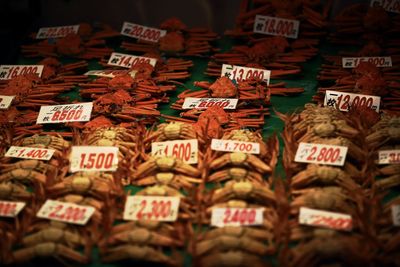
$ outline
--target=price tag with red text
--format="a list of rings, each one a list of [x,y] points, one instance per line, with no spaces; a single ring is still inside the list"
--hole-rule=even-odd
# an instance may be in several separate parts
[[[116,171],[118,167],[118,154],[119,148],[111,146],[72,146],[70,157],[70,172],[87,171]]]
[[[300,22],[298,20],[294,20],[268,16],[256,15],[254,23],[253,31],[256,33],[266,34],[270,35],[287,37],[288,38],[292,38],[296,39],[298,37],[299,29]]]
[[[166,30],[163,30],[155,28],[148,27],[132,23],[126,22],[125,21],[121,30],[121,34],[130,37],[147,41],[154,42],[158,42],[160,38],[166,35]]]
[[[267,82],[267,85],[269,85],[271,71],[263,69],[244,67],[233,65],[223,64],[221,73],[221,77],[226,76],[230,78],[231,80],[235,80],[239,82],[251,79],[258,80],[263,80]]]
[[[259,154],[260,152],[260,144],[255,142],[248,142],[232,140],[216,139],[212,139],[211,145],[211,149],[216,151],[231,152],[240,152],[254,154]]]
[[[224,109],[236,109],[237,103],[238,103],[238,99],[228,98],[200,98],[186,97],[182,107],[184,109],[206,109],[210,107],[216,106],[220,107]]]
[[[400,226],[400,205],[392,205],[391,207],[393,223],[394,226]]]
[[[305,143],[301,142],[298,147],[295,157],[294,161],[304,163],[314,163],[319,164],[339,166],[343,166],[344,164],[348,149],[348,147],[344,146],[331,145],[321,144]]]
[[[55,123],[61,123],[79,121],[89,121],[90,119],[93,106],[93,102],[85,102],[87,103],[82,103],[62,105],[41,106],[39,114],[37,120],[36,124]]]
[[[58,38],[67,36],[69,34],[74,33],[72,34],[77,34],[79,30],[79,25],[69,25],[67,26],[47,27],[40,28],[36,36],[36,40],[37,39]]]
[[[153,67],[156,65],[157,59],[153,58],[138,56],[131,55],[127,54],[117,53],[113,52],[107,64],[110,65],[114,66],[118,66],[128,68],[130,68],[138,64],[143,63],[147,63],[153,66]]]
[[[392,12],[400,14],[400,0],[371,0],[370,5],[373,6],[379,5],[383,7],[386,11]]]
[[[84,75],[91,76],[105,77],[109,78],[113,78],[117,75],[127,74],[128,73],[130,74],[132,78],[135,78],[137,71],[131,70],[133,71],[121,70],[115,70],[109,69],[111,70],[92,70],[85,73]]]
[[[352,227],[352,219],[351,215],[339,213],[321,210],[307,208],[301,206],[299,216],[299,223],[301,224],[322,227],[337,230],[351,231]]]
[[[342,60],[342,67],[345,68],[354,68],[358,66],[361,62],[369,62],[373,64],[377,67],[392,67],[392,62],[391,57],[383,57],[377,56],[375,57],[343,57]]]
[[[15,96],[10,96],[0,95],[0,109],[8,109],[10,106]]]
[[[19,158],[26,159],[49,160],[50,160],[53,155],[55,151],[54,149],[50,149],[40,148],[29,147],[11,146],[8,150],[4,156],[7,157]]]
[[[180,199],[179,197],[163,196],[128,196],[126,201],[125,206],[123,217],[124,220],[143,220],[166,221],[176,221],[178,215]]]
[[[36,215],[37,217],[42,218],[74,224],[85,225],[93,214],[95,210],[95,208],[91,206],[81,205],[53,200],[46,200],[46,201],[39,210]]]
[[[263,219],[264,208],[213,208],[211,216],[211,225],[219,227],[232,226],[257,225],[263,225]]]
[[[0,80],[9,80],[14,78],[20,75],[29,74],[37,74],[39,78],[40,77],[41,77],[44,66],[42,65],[0,65]]]
[[[381,98],[378,96],[365,95],[341,92],[336,91],[326,90],[324,101],[324,106],[332,107],[337,108],[341,111],[349,111],[350,107],[354,106],[357,107],[367,107],[379,112]]]
[[[396,149],[398,150],[382,150],[378,151],[379,158],[378,160],[378,164],[400,164],[400,150]]]
[[[160,142],[153,142],[152,145],[152,153],[151,151],[152,156],[171,156],[179,159],[189,164],[194,164],[198,163],[198,139],[189,139],[187,140],[179,140]]]
[[[25,207],[26,203],[22,202],[8,201],[0,200],[0,217],[16,217],[23,208]]]

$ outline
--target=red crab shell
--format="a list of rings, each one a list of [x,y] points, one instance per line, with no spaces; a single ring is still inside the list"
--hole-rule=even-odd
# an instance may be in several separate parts
[[[223,76],[215,81],[209,88],[212,91],[211,96],[214,97],[224,97],[222,98],[229,97],[236,97],[237,95],[237,88],[233,82],[227,77]]]
[[[168,32],[167,34],[159,39],[159,47],[161,51],[170,52],[180,52],[184,50],[185,48],[185,40],[182,34],[178,32]]]

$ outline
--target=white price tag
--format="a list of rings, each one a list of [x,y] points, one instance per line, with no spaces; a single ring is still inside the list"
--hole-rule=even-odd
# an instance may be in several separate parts
[[[9,80],[14,78],[20,75],[31,74],[37,74],[39,78],[40,77],[41,77],[44,66],[45,65],[0,65],[0,80]]]
[[[67,26],[47,27],[40,28],[36,36],[36,40],[37,39],[58,38],[67,36],[69,34],[74,33],[72,34],[77,34],[79,29],[79,25],[69,25]]]
[[[237,103],[238,103],[238,99],[230,98],[198,98],[186,97],[182,107],[184,109],[206,109],[210,107],[216,106],[220,107],[224,109],[236,109]]]
[[[289,38],[294,38],[295,40],[298,36],[300,23],[298,20],[294,20],[268,16],[256,15],[253,28],[254,33],[269,34],[267,35],[281,36]]]
[[[262,225],[264,218],[263,212],[264,214],[264,208],[213,208],[211,216],[211,225],[219,227],[232,226],[258,225]]]
[[[370,5],[372,6],[379,5],[383,7],[386,11],[392,12],[400,14],[400,0],[371,0],[371,1]]]
[[[255,142],[248,142],[232,140],[216,139],[212,139],[211,145],[211,149],[213,150],[227,152],[240,152],[254,154],[260,154],[260,144]]]
[[[342,60],[342,67],[345,68],[354,68],[358,66],[361,62],[369,62],[373,64],[377,67],[392,67],[392,61],[391,57],[383,57],[377,56],[375,57],[343,57]]]
[[[36,124],[55,123],[61,123],[79,121],[89,121],[90,119],[93,106],[93,102],[87,102],[83,103],[71,104],[63,105],[41,106],[39,114],[37,120]]]
[[[68,223],[81,225],[85,225],[93,214],[95,210],[95,208],[91,206],[81,205],[53,200],[47,200],[42,206],[35,216],[51,220],[60,221]]]
[[[171,156],[179,159],[189,164],[194,164],[198,163],[198,139],[190,139],[188,140],[179,140],[160,142],[152,142],[152,148],[151,152],[152,156]]]
[[[378,96],[365,95],[341,92],[336,91],[326,90],[324,101],[324,106],[334,107],[336,109],[336,105],[340,111],[349,111],[350,107],[353,106],[359,107],[364,106],[372,109],[379,112],[381,98]]]
[[[128,196],[126,201],[125,206],[123,217],[124,220],[138,220],[145,219],[143,220],[166,221],[176,221],[178,215],[180,199],[179,197],[161,196]]]
[[[400,205],[392,205],[391,207],[393,223],[394,226],[400,226]]]
[[[342,146],[331,145],[321,144],[305,143],[301,142],[298,147],[295,157],[294,161],[304,163],[314,163],[319,164],[339,166],[343,166],[344,164],[348,149],[348,147]]]
[[[23,208],[25,207],[26,203],[22,202],[8,201],[0,200],[0,217],[16,217]]]
[[[299,223],[305,225],[309,225],[332,229],[336,230],[340,230],[351,231],[352,227],[352,218],[350,215],[346,214],[327,211],[307,208],[301,206],[299,216]]]
[[[50,160],[53,155],[55,151],[54,149],[39,148],[29,147],[11,146],[5,154],[4,157],[9,157],[27,159],[48,160]]]
[[[10,106],[15,96],[10,96],[0,95],[0,109],[8,109]]]
[[[147,63],[153,66],[153,67],[156,65],[157,59],[153,58],[138,56],[131,55],[127,54],[117,53],[113,52],[107,64],[110,65],[114,66],[118,66],[127,68],[131,68],[137,64],[143,63]]]
[[[155,28],[148,27],[132,23],[126,22],[125,21],[121,30],[121,34],[126,36],[148,41],[153,42],[158,42],[160,38],[166,35],[167,31]]]
[[[382,150],[378,151],[378,164],[399,164],[400,162],[400,150]]]
[[[118,167],[118,154],[119,148],[111,146],[72,146],[71,150],[70,159],[70,172],[87,171],[116,171]]]
[[[137,71],[131,70],[133,71],[121,70],[92,70],[87,72],[83,75],[92,76],[94,76],[110,78],[114,78],[116,75],[120,75],[129,73],[133,79],[134,78],[135,78]]]
[[[221,73],[221,77],[225,76],[229,77],[229,79],[238,81],[239,82],[251,79],[256,79],[263,80],[267,82],[267,85],[269,85],[271,71],[263,69],[254,68],[238,66],[234,65],[223,64]]]

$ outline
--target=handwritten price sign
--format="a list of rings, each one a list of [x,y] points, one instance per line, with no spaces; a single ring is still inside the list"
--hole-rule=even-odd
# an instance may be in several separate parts
[[[118,153],[119,149],[118,147],[104,146],[72,146],[70,157],[70,172],[87,171],[116,171],[118,167]]]
[[[263,223],[263,216],[264,208],[213,208],[211,216],[211,225],[219,227],[232,226],[260,225],[264,224]]]
[[[67,36],[67,35],[72,33],[77,34],[79,29],[79,25],[69,25],[67,26],[47,27],[40,28],[36,36],[36,40],[37,39],[58,38]]]
[[[171,156],[179,159],[189,164],[194,164],[198,163],[198,139],[190,139],[188,140],[178,140],[162,142],[153,142],[152,145],[152,153],[151,151],[152,156]]]
[[[16,217],[23,208],[25,207],[26,203],[22,202],[9,201],[5,201],[1,200],[0,203],[0,217]]]
[[[39,114],[37,120],[36,124],[55,123],[61,123],[79,121],[90,121],[91,112],[93,107],[93,102],[87,102],[85,103],[73,104],[61,105],[45,106],[41,106]]]
[[[118,70],[114,70],[110,69],[112,70],[92,70],[85,73],[84,75],[91,76],[96,76],[100,77],[113,78],[117,75],[127,74],[127,73],[131,75],[132,78],[135,78],[137,71]]]
[[[276,17],[257,15],[256,16],[253,29],[254,33],[258,33],[277,36],[281,36],[289,38],[294,38],[295,40],[298,36],[300,23],[298,20],[293,20]]]
[[[377,67],[392,67],[392,61],[391,57],[343,57],[342,60],[342,67],[345,68],[354,68],[358,66],[361,62],[368,62],[373,64]]]
[[[182,107],[184,109],[192,109],[196,108],[199,109],[206,109],[210,107],[216,106],[220,107],[224,109],[236,109],[237,103],[238,103],[238,99],[228,98],[198,98],[186,97]]]
[[[143,63],[147,63],[153,66],[153,67],[156,65],[157,59],[153,58],[138,56],[131,55],[127,54],[117,53],[113,52],[107,64],[110,65],[114,66],[118,66],[128,68],[130,68],[138,64]]]
[[[231,152],[240,152],[254,154],[259,154],[260,152],[260,145],[259,143],[251,142],[238,141],[234,140],[212,139],[211,145],[211,149],[216,151]]]
[[[31,74],[37,74],[39,78],[40,77],[41,77],[44,66],[42,65],[0,65],[0,80],[9,80],[14,78],[20,75]]]
[[[28,159],[49,160],[53,155],[55,151],[56,150],[50,149],[41,148],[25,147],[15,146],[11,146],[8,150],[4,156],[7,157],[19,158]]]
[[[123,217],[124,220],[139,220],[144,219],[144,220],[167,221],[176,221],[179,209],[180,197],[144,196],[128,196],[126,201],[125,206]]]
[[[350,215],[346,214],[339,213],[313,209],[308,208],[304,207],[300,207],[299,222],[301,224],[322,227],[337,230],[351,231],[352,227],[352,219]]]
[[[15,96],[10,96],[0,95],[0,109],[8,109],[10,106]]]
[[[80,205],[75,204],[66,202],[62,202],[53,200],[46,200],[46,201],[37,213],[36,216],[42,218],[70,223],[72,224],[85,225],[93,214],[96,208],[90,206]]]
[[[371,6],[379,5],[383,7],[386,11],[392,12],[400,14],[400,0],[371,0]]]
[[[233,80],[235,80],[239,82],[244,81],[251,79],[256,80],[263,80],[267,82],[267,85],[269,85],[271,71],[263,69],[244,67],[233,65],[223,64],[221,73],[221,77],[226,76]]]
[[[148,27],[132,23],[126,22],[125,21],[121,30],[121,34],[126,36],[148,41],[153,42],[158,42],[160,38],[166,35],[166,30],[163,30],[155,28]]]
[[[324,106],[327,106],[337,108],[341,111],[349,111],[350,107],[365,107],[370,108],[379,113],[380,101],[380,96],[374,96],[358,94],[340,92],[336,91],[326,90],[324,101]]]
[[[378,164],[400,164],[400,150],[380,150],[382,151],[378,151],[378,155],[379,159],[378,160]]]
[[[338,166],[343,166],[344,164],[348,149],[347,147],[343,146],[329,145],[321,144],[305,143],[301,142],[298,147],[295,157],[295,162],[308,163],[313,163]]]

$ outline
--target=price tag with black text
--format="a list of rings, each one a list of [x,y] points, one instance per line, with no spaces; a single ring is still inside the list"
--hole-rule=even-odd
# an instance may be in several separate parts
[[[23,208],[25,207],[26,203],[23,202],[9,201],[0,200],[0,217],[16,217]]]
[[[235,226],[262,225],[264,218],[263,219],[264,208],[235,208],[229,207],[231,208],[213,208],[211,216],[211,225],[216,227]]]
[[[400,205],[392,205],[391,207],[392,215],[393,225],[396,226],[400,226]]]
[[[27,159],[48,160],[52,157],[55,151],[54,149],[39,148],[29,147],[11,146],[8,150],[4,156],[9,157]]]
[[[378,164],[400,164],[400,150],[396,149],[398,150],[382,150],[378,151]]]
[[[63,202],[54,200],[46,200],[46,201],[39,210],[36,215],[37,217],[52,220],[81,225],[85,225],[93,214],[95,210],[95,208],[91,206],[81,205],[76,204],[67,202]]]
[[[378,5],[383,7],[386,11],[400,14],[400,0],[371,0],[370,5],[372,6],[376,6]]]
[[[166,30],[163,30],[155,28],[148,27],[132,23],[126,22],[124,22],[121,30],[121,34],[130,37],[147,41],[154,42],[158,42],[160,38],[166,35]]]
[[[342,60],[342,67],[345,68],[354,68],[358,66],[361,62],[368,62],[373,64],[377,67],[392,67],[392,62],[391,57],[380,57],[376,56],[378,57],[343,57]]]
[[[299,223],[304,225],[308,225],[326,228],[337,230],[351,231],[352,227],[352,219],[351,215],[339,213],[321,210],[307,208],[301,206],[299,216]]]
[[[255,142],[248,142],[232,140],[216,139],[212,139],[211,145],[211,149],[216,151],[231,152],[240,152],[254,154],[259,154],[260,152],[260,144]]]
[[[92,70],[87,72],[83,75],[92,76],[105,77],[109,78],[113,78],[117,75],[127,74],[128,73],[130,74],[132,78],[135,78],[137,71],[131,70],[133,71],[121,70]]]
[[[10,106],[15,96],[10,96],[0,95],[0,109],[8,109]]]
[[[267,35],[281,36],[289,38],[293,38],[295,39],[298,37],[300,22],[297,20],[286,19],[277,17],[266,16],[260,15],[256,15],[253,29],[254,33],[269,34]]]
[[[301,142],[298,147],[295,157],[294,161],[304,163],[314,163],[319,164],[339,166],[343,166],[344,164],[348,149],[348,147],[342,146],[331,145],[321,144],[305,143]]]
[[[44,66],[42,65],[0,65],[0,80],[9,80],[14,78],[20,75],[31,74],[37,74],[39,78],[40,77],[41,77]]]
[[[118,66],[127,68],[131,68],[137,64],[143,63],[147,63],[153,66],[153,67],[156,65],[157,59],[153,58],[138,56],[131,55],[127,54],[117,53],[113,52],[107,64],[110,65],[114,66]]]
[[[153,142],[152,145],[152,153],[151,151],[152,156],[171,156],[179,159],[189,164],[194,164],[198,163],[198,139],[190,139],[188,140],[179,140],[160,142]]]
[[[239,82],[244,81],[251,79],[258,80],[263,80],[267,82],[267,85],[269,85],[271,71],[263,69],[244,67],[233,65],[223,64],[221,73],[221,77],[226,76],[230,78],[231,80],[235,80]]]
[[[62,105],[45,106],[41,106],[39,114],[37,120],[36,124],[55,123],[61,123],[79,121],[89,121],[90,119],[93,106],[93,102],[85,102],[87,103],[82,103]]]
[[[71,33],[76,34],[78,33],[79,29],[79,25],[69,25],[67,26],[47,27],[40,28],[36,36],[36,39],[59,38],[64,37]]]
[[[375,96],[358,94],[348,93],[336,91],[326,90],[324,101],[324,106],[332,107],[337,108],[341,111],[349,111],[351,107],[355,106],[356,107],[365,107],[370,108],[378,112],[379,112],[381,98],[379,96]]]
[[[111,146],[72,146],[70,157],[70,172],[87,171],[116,171],[118,167],[118,154],[119,148]]]
[[[187,97],[184,102],[182,106],[183,109],[207,109],[207,108],[216,106],[220,107],[224,109],[236,109],[237,103],[238,103],[238,99],[228,98],[199,98]]]
[[[123,217],[124,220],[143,220],[166,221],[176,221],[178,215],[180,199],[179,197],[163,196],[128,196],[126,201],[125,206]]]

